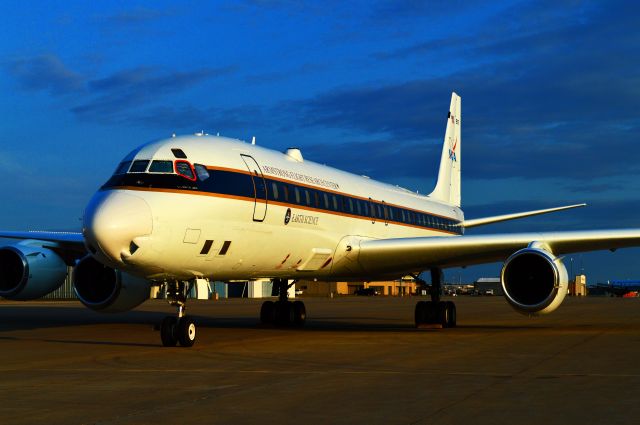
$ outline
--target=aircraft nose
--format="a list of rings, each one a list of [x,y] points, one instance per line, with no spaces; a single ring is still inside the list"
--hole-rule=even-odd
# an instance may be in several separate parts
[[[99,192],[92,199],[86,209],[83,220],[85,237],[91,252],[95,255],[100,253],[106,255],[106,259],[118,264],[122,263],[122,256],[131,256],[137,248],[133,238],[150,235],[153,228],[151,209],[145,200],[136,195],[115,191],[117,192]]]

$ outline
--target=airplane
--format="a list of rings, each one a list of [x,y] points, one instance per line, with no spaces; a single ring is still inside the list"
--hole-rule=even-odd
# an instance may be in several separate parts
[[[582,204],[466,220],[461,207],[461,98],[454,92],[451,99],[436,186],[428,196],[306,160],[298,148],[289,148],[283,153],[235,139],[204,134],[169,137],[142,145],[127,155],[102,187],[93,196],[84,210],[81,232],[0,232],[0,237],[20,240],[0,249],[0,296],[13,300],[38,299],[62,285],[68,266],[74,266],[73,287],[80,302],[90,309],[102,312],[128,311],[149,299],[152,286],[164,288],[168,302],[178,310],[176,316],[167,316],[159,326],[162,345],[191,347],[196,339],[196,325],[185,309],[189,288],[197,282],[270,279],[279,292],[278,301],[265,300],[260,311],[260,322],[277,326],[302,326],[307,318],[304,302],[288,300],[288,290],[296,280],[371,281],[391,279],[431,271],[430,300],[417,302],[414,313],[416,326],[429,325],[447,328],[456,326],[456,305],[439,297],[445,268],[504,261],[500,277],[506,300],[515,310],[526,315],[547,314],[558,308],[567,293],[568,277],[562,258],[566,253],[640,246],[640,229],[465,235],[465,229],[584,206]]]

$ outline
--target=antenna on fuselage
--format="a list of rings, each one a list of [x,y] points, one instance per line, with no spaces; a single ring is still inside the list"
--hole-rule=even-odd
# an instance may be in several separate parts
[[[251,144],[254,145],[256,144],[256,137],[254,136],[252,136],[252,139]]]

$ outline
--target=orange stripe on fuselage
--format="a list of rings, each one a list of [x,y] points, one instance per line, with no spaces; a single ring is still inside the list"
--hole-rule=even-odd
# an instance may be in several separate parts
[[[298,209],[351,218],[368,221],[385,223],[408,227],[416,228],[424,230],[430,230],[446,234],[457,235],[457,233],[439,229],[400,222],[393,220],[387,220],[369,217],[364,217],[352,214],[315,208],[310,206],[304,206],[272,200],[266,203],[290,208],[294,209]],[[171,193],[191,195],[207,196],[212,197],[230,199],[251,202],[255,202],[255,198],[232,195],[191,190],[187,190],[163,188],[153,188],[130,186],[117,187],[109,188],[109,190],[127,190],[149,192]],[[257,200],[260,202],[266,202],[263,200]]]

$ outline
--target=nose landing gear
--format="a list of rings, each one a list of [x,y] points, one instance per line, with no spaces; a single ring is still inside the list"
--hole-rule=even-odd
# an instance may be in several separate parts
[[[196,335],[196,326],[193,319],[189,316],[185,314],[185,308],[187,295],[189,288],[189,284],[184,282],[165,282],[166,290],[166,294],[169,304],[178,308],[177,317],[173,316],[168,316],[164,318],[160,327],[162,346],[175,346],[179,343],[182,347],[191,347],[195,343]]]

